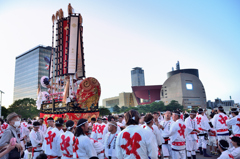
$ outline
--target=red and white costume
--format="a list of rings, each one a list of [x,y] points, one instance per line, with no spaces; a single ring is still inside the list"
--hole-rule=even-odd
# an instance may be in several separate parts
[[[100,142],[98,142],[98,141],[91,138],[90,139],[91,143],[92,143],[95,150],[97,154],[97,157],[100,159],[104,159],[104,145]]]
[[[230,149],[223,151],[220,156],[221,157],[216,158],[219,159],[235,159],[233,155],[232,154],[232,150]]]
[[[197,123],[198,127],[199,132],[200,130],[199,136],[198,145],[204,149],[208,148],[207,147],[207,141],[205,137],[207,135],[208,131],[210,128],[210,126],[208,122],[209,121],[206,116],[204,116],[200,114],[196,116]]]
[[[97,141],[102,143],[103,145],[104,139],[103,132],[105,128],[106,126],[107,128],[107,124],[103,123],[102,124],[98,124],[97,131]]]
[[[116,134],[110,134],[112,133],[108,132],[105,137],[104,145],[105,151],[105,155],[108,159],[110,155],[112,159],[117,159],[116,145],[116,141],[118,134],[118,132],[114,133]]]
[[[21,122],[21,127],[27,127],[28,123],[26,122]]]
[[[109,131],[108,130],[108,124],[107,124],[104,129],[103,132],[103,136],[102,134],[103,138],[102,136],[103,140],[102,139],[103,143],[104,144],[105,139],[106,135]],[[119,133],[121,130],[119,124],[117,127],[117,132]]]
[[[240,147],[235,148],[235,147],[228,149],[230,150],[232,155],[234,158],[235,159],[240,159]]]
[[[37,132],[33,130],[32,130],[29,135],[31,143],[32,143],[32,155],[33,159],[37,159],[36,158],[42,151],[42,145],[44,138],[44,136],[42,132],[40,131],[42,130],[38,130],[38,132]]]
[[[62,131],[55,127],[55,128],[51,129],[53,130],[48,131],[48,132],[45,136],[45,143],[46,141],[45,149],[45,153],[48,157],[49,158],[53,159],[57,159],[57,158],[62,156],[61,150],[60,149],[61,137]]]
[[[73,158],[76,159],[88,159],[95,156],[96,158],[97,154],[96,151],[93,146],[92,142],[91,142],[89,137],[85,135],[80,135],[79,137],[75,137],[74,141],[73,150]]]
[[[1,130],[4,132],[8,127],[8,125],[5,121],[1,126]]]
[[[213,146],[216,147],[217,146],[216,141],[217,139],[216,134],[216,130],[212,128],[211,128],[209,132],[209,146]]]
[[[198,145],[197,140],[198,140],[197,136],[197,132],[192,130],[198,130],[198,127],[196,118],[192,119],[191,118],[190,116],[185,119],[186,131],[186,143],[187,157],[191,157],[191,155],[196,155],[196,151],[198,150]]]
[[[44,151],[45,153],[46,151],[46,142],[45,138],[48,132],[54,128],[50,126],[49,126],[47,130],[46,134],[44,134],[44,139],[43,143],[42,148]]]
[[[228,125],[229,127],[232,126],[232,130],[235,137],[236,136],[240,137],[240,115],[238,115],[228,120],[226,120],[227,127]]]
[[[97,140],[97,130],[99,123],[94,123],[92,127],[92,131],[90,137],[91,138],[95,140]]]
[[[61,159],[69,159],[73,158],[73,144],[74,134],[71,132],[69,131],[64,132],[66,133],[61,134],[60,139],[60,148],[62,155]]]
[[[226,123],[226,120],[228,120],[228,116],[223,113],[218,113],[220,114],[215,114],[212,120],[212,124],[214,128],[215,128],[217,132],[217,137],[219,142],[222,139],[224,139],[230,143],[229,134],[228,127]]]
[[[155,144],[153,144],[155,141],[155,136],[151,133],[138,125],[129,125],[131,126],[127,126],[124,130],[119,133],[116,141],[116,145],[117,157],[119,159],[148,159],[149,156],[152,159],[157,159],[158,157],[158,150]]]
[[[142,125],[143,128],[153,133],[154,137],[155,135],[156,145],[158,146],[162,145],[163,141],[164,141],[160,132],[160,131],[156,125],[152,125],[152,127],[147,126],[147,124]]]
[[[171,152],[172,152],[170,139],[168,135],[170,130],[171,124],[174,122],[171,120],[167,121],[163,120],[164,121],[160,121],[162,122],[159,124],[163,126],[163,130],[161,129],[160,131],[164,140],[164,141],[162,145],[162,150],[163,156],[171,156]]]
[[[182,119],[178,119],[177,121],[172,124],[168,135],[170,137],[172,152],[172,158],[175,159],[181,159],[186,158],[186,153],[185,151],[186,147],[185,142],[185,137],[186,131],[185,133],[186,126]]]

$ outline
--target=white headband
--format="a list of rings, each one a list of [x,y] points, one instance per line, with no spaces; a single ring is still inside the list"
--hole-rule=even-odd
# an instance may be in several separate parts
[[[88,122],[89,121],[86,121],[81,124],[76,126],[77,127],[79,127]]]
[[[35,127],[41,127],[39,126],[32,126]]]
[[[135,120],[135,116],[131,118],[133,119],[134,120]]]
[[[74,125],[70,127],[67,127],[67,130],[69,130],[74,127]]]
[[[190,115],[195,115],[197,113],[190,113]]]
[[[109,123],[107,123],[116,127],[117,127],[115,124]]]
[[[219,143],[220,147],[226,149],[230,148],[228,147],[223,147],[219,141]]]
[[[149,120],[151,121],[146,122],[144,123],[149,123],[154,119]]]

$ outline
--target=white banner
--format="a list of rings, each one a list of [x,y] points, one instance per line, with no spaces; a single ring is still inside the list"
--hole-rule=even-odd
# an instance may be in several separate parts
[[[68,64],[68,74],[75,74],[76,70],[77,52],[77,45],[78,35],[79,21],[79,17],[71,17],[70,20],[70,26],[69,47]]]

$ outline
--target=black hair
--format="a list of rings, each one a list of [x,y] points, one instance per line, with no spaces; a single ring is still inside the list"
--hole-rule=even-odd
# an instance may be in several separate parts
[[[42,152],[39,156],[38,155],[36,159],[47,159],[47,155],[43,153]]]
[[[45,120],[42,118],[38,119],[41,120]]]
[[[173,113],[177,114],[180,119],[181,114],[180,113],[180,112],[175,110]]]
[[[198,113],[194,110],[191,110],[190,114],[191,113]]]
[[[138,112],[138,111],[131,109],[133,110],[128,111],[125,116],[126,125],[138,125],[139,123],[140,116]]]
[[[81,135],[85,135],[85,133],[82,128],[82,126],[83,126],[85,125],[83,123],[87,121],[87,120],[83,118],[79,120],[77,124],[77,129],[76,127],[75,134],[73,134],[77,137],[79,137]],[[83,125],[81,125],[82,123]],[[81,126],[79,126],[80,124]]]
[[[30,121],[28,121],[28,124],[32,124],[32,122]]]
[[[118,117],[121,118],[119,117],[123,118],[123,115],[119,115]]]
[[[214,117],[214,114],[212,114],[208,115],[212,118]]]
[[[157,112],[153,112],[153,114],[157,114]]]
[[[110,119],[114,119],[115,122],[115,120],[114,116],[110,115],[109,114],[108,119],[109,122],[113,120]]]
[[[0,118],[0,119],[1,124],[5,123],[4,122],[2,118]]]
[[[224,110],[222,106],[219,106],[218,109],[220,112],[224,112]]]
[[[91,122],[92,121],[96,122],[96,118],[92,117],[94,118],[91,118]]]
[[[234,113],[236,115],[240,114],[239,113],[237,109],[238,108],[232,108],[231,111],[231,113]]]
[[[144,120],[147,125],[149,125],[153,119],[154,118],[152,114],[149,113],[145,115]]]
[[[39,126],[41,124],[37,121],[36,120],[33,124],[33,126]]]
[[[225,139],[224,141],[223,139],[219,141],[219,145],[222,149],[224,151],[228,149],[229,148],[229,144]]]
[[[72,120],[69,120],[66,122],[66,127],[68,131],[71,131],[73,129],[74,123]],[[68,128],[69,127],[69,128]],[[71,128],[70,127],[71,127]],[[70,129],[69,129],[70,128]]]
[[[60,127],[64,124],[64,120],[62,118],[58,118],[56,121],[55,125],[57,126],[55,127]]]
[[[203,109],[201,108],[199,108],[198,111],[199,114],[203,113]]]

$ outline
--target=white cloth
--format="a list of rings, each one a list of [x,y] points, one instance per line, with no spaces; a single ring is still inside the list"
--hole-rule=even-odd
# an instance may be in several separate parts
[[[218,135],[220,134],[224,134],[229,133],[228,130],[228,126],[226,125],[226,121],[228,118],[228,116],[223,113],[218,113],[220,114],[215,114],[212,120],[212,124],[213,126],[216,130]]]
[[[30,132],[29,138],[30,136],[30,140],[32,144],[33,149],[36,151],[40,151],[42,150],[42,146],[39,144],[42,144],[44,139],[44,136],[41,130],[38,130],[37,132],[33,130]],[[39,152],[34,152],[33,157],[33,159],[34,159],[41,153]]]
[[[44,136],[46,134],[47,128],[45,124],[41,124],[43,125],[40,125],[39,129],[43,132]]]
[[[109,131],[108,130],[108,124],[107,124],[103,131],[102,140],[104,145],[104,143],[106,135]],[[122,131],[121,130],[119,126],[117,126],[117,131],[118,133]]]
[[[60,139],[60,148],[62,155],[61,159],[68,159],[73,157],[67,157],[73,155],[73,144],[74,134],[72,132],[68,131],[64,132],[66,133],[61,134]]]
[[[43,143],[42,148],[44,151],[45,153],[46,151],[46,142],[45,138],[48,132],[54,128],[50,126],[50,128],[49,126],[46,132],[46,134],[44,134],[44,139]]]
[[[91,138],[90,139],[90,140],[97,154],[97,157],[100,159],[104,159],[104,145],[100,142],[98,142],[98,141]]]
[[[234,135],[236,134],[240,134],[240,115],[238,115],[232,118],[227,120],[226,122],[227,126],[232,126],[232,130]]]
[[[233,153],[229,150],[226,150],[222,152],[221,156],[216,159],[235,159],[231,153]]]
[[[192,131],[195,130],[193,129],[198,130],[198,127],[196,118],[192,119],[191,118],[190,116],[185,119],[186,131],[186,140],[192,140],[196,141],[197,139],[197,133],[196,131]]]
[[[132,159],[139,158],[148,159],[149,156],[152,159],[157,159],[158,157],[158,150],[156,146],[157,145],[151,144],[154,143],[155,137],[148,131],[144,129],[138,125],[129,125],[131,126],[127,126],[124,130],[119,133],[117,139],[116,144],[117,158],[120,159],[124,158],[125,159]]]
[[[186,151],[184,150],[180,150],[182,151],[172,151],[172,159],[185,159],[186,157]]]
[[[97,140],[97,128],[99,124],[100,123],[94,123],[92,127],[92,131],[90,137],[91,138],[95,140]]]
[[[105,151],[105,156],[108,158],[110,155],[113,159],[115,156],[115,158],[117,157],[116,150],[116,141],[118,134],[118,132],[114,133],[116,134],[110,134],[112,133],[108,132],[105,137],[104,145]],[[109,146],[110,144],[110,148],[109,150]]]
[[[164,129],[162,130],[163,129],[160,130],[163,138],[168,137],[168,136],[172,122],[173,123],[175,122],[171,120],[167,121],[163,120],[164,121],[161,121],[160,125],[162,125]]]
[[[49,155],[50,156],[56,156],[61,157],[62,155],[60,148],[61,138],[60,139],[62,132],[62,131],[55,127],[46,134],[45,139],[46,144],[45,147],[45,154]]]
[[[27,150],[24,151],[24,155],[23,159],[29,159],[28,156],[30,154],[32,154],[32,152],[30,152]],[[36,153],[36,155],[37,155],[37,154]]]
[[[143,128],[153,133],[154,137],[155,135],[156,145],[158,146],[162,145],[162,144],[164,141],[161,135],[160,131],[156,125],[152,125],[152,127],[151,129],[148,125],[147,127],[147,124],[142,125]]]
[[[234,159],[240,159],[240,147],[237,147],[236,149],[235,147],[231,153],[233,155]]]
[[[198,128],[200,131],[199,135],[200,134],[202,134],[207,133],[210,128],[210,126],[208,122],[209,121],[206,116],[202,116],[201,114],[197,115],[196,117]]]
[[[216,130],[211,128],[209,132],[209,145],[212,146],[217,146],[216,143],[217,138],[216,135]]]
[[[84,135],[80,135],[79,137],[75,138],[74,142],[73,153],[73,158],[76,159],[88,159],[94,156],[97,156],[96,150],[94,148],[92,142],[91,142],[89,137]]]
[[[189,151],[197,151],[198,149],[198,144],[196,140],[186,140],[186,150]]]
[[[165,157],[172,156],[172,149],[170,144],[163,144],[162,147],[162,152],[164,157],[167,156]]]
[[[186,146],[185,145],[186,127],[186,126],[182,119],[178,119],[177,121],[172,124],[168,135],[170,137],[171,145],[172,148],[178,150],[185,150]],[[178,145],[178,143],[185,143],[182,145],[183,144]]]

